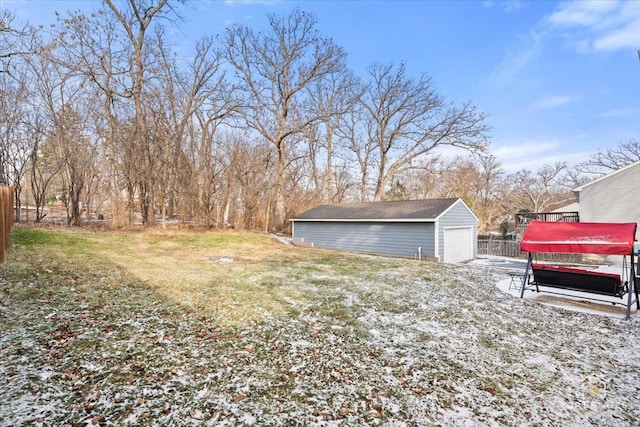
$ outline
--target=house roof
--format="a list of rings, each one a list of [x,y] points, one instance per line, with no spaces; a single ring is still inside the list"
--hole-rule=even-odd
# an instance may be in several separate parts
[[[579,204],[578,202],[574,202],[567,205],[565,205],[551,211],[553,213],[577,212],[579,211]]]
[[[622,168],[612,172],[608,174],[598,178],[588,183],[576,188],[572,191],[577,192],[578,192],[582,190],[586,187],[607,179],[617,174],[632,168],[640,166],[640,161],[639,161],[632,163]]]
[[[326,204],[317,206],[294,217],[291,221],[311,221],[315,220],[334,221],[338,220],[359,221],[421,221],[425,222],[434,221],[449,209],[457,202],[463,202],[458,198],[446,198],[442,199],[412,200],[370,202],[335,204]]]

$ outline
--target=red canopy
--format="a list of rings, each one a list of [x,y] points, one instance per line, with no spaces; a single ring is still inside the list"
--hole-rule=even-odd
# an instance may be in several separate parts
[[[597,223],[575,222],[555,222],[531,221],[525,230],[521,244],[521,251],[536,253],[540,252],[551,253],[584,253],[608,255],[628,255],[632,254],[637,224],[635,223]]]

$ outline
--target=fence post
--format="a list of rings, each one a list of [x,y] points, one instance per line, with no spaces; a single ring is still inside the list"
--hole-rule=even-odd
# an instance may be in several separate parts
[[[2,186],[4,187],[0,187],[0,264],[3,264],[5,260],[5,253],[8,248],[9,242],[8,238],[14,219],[14,193],[12,187]]]

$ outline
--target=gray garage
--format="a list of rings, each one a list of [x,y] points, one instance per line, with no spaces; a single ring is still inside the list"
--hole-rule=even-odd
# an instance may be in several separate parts
[[[292,218],[292,232],[294,241],[316,247],[348,251],[405,257],[429,259],[447,262],[460,262],[475,258],[477,251],[477,217],[460,198],[448,198],[446,199],[412,200],[320,205]]]

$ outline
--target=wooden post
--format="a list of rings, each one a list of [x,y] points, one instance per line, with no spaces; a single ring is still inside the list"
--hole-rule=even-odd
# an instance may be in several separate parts
[[[14,220],[14,192],[12,187],[0,187],[0,264],[4,263],[5,259],[5,253],[9,245],[8,237]]]
[[[5,213],[7,201],[5,187],[0,188],[0,210],[1,208],[0,217],[0,264],[3,264],[5,259],[5,253],[7,242],[6,243],[7,237],[5,233],[5,220],[6,218]]]

